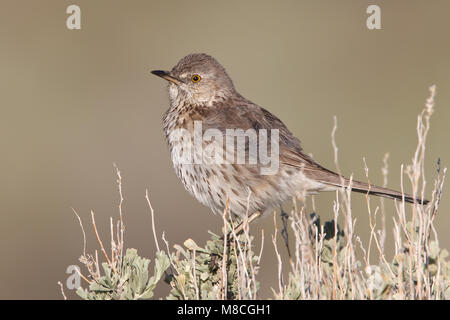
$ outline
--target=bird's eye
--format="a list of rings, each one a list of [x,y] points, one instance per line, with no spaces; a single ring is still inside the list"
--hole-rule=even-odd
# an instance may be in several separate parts
[[[192,76],[191,79],[193,83],[196,83],[200,81],[201,79],[202,78],[198,75],[196,74]]]

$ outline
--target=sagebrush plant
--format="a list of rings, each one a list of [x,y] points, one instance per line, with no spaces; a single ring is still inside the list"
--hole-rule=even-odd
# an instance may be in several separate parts
[[[419,203],[406,206],[404,201],[395,202],[393,237],[394,255],[388,258],[384,250],[387,234],[385,221],[388,215],[385,211],[383,198],[380,206],[373,208],[370,196],[366,195],[370,229],[369,243],[365,247],[355,232],[355,220],[352,213],[350,188],[338,190],[333,205],[333,220],[321,224],[319,216],[314,213],[308,213],[303,201],[293,200],[293,208],[288,216],[283,219],[282,235],[293,234],[295,245],[287,250],[293,254],[284,262],[277,247],[278,228],[274,214],[275,231],[272,237],[278,268],[278,287],[272,289],[274,299],[450,299],[450,264],[447,251],[440,248],[438,237],[434,224],[442,194],[446,169],[441,169],[439,164],[430,203],[424,206]],[[79,261],[87,268],[88,276],[80,275],[88,285],[78,289],[77,294],[84,299],[147,299],[153,297],[153,291],[159,281],[164,277],[171,287],[166,299],[258,299],[261,284],[257,279],[263,249],[264,235],[262,231],[261,250],[257,255],[254,251],[254,238],[250,234],[250,225],[248,215],[241,221],[233,221],[229,206],[223,214],[223,228],[221,236],[210,232],[211,237],[202,248],[191,239],[186,240],[184,244],[171,247],[163,234],[162,239],[166,246],[166,251],[160,249],[154,223],[154,212],[147,194],[146,198],[151,212],[153,233],[157,250],[153,276],[149,277],[149,259],[138,256],[136,249],[127,249],[124,255],[124,228],[122,210],[122,188],[120,172],[116,167],[120,198],[119,209],[120,217],[115,227],[111,217],[111,255],[108,255],[98,234],[93,212],[91,212],[93,228],[105,261],[100,269],[98,254],[86,254],[85,249]],[[401,187],[403,192],[405,174],[411,184],[413,196],[424,199],[426,183],[424,172],[425,146],[434,107],[435,89],[433,85],[425,107],[418,117],[417,126],[418,144],[410,165],[401,169]],[[339,173],[338,152],[334,137],[337,127],[335,123],[332,135],[336,166]],[[386,186],[388,167],[386,154],[382,174]],[[372,263],[373,251],[377,253],[377,263]],[[240,222],[242,231],[238,233],[234,231]],[[77,213],[83,233],[85,239],[84,228]],[[368,170],[366,165],[366,175],[369,180]],[[381,219],[381,227],[376,225]],[[289,270],[286,274],[286,264]]]

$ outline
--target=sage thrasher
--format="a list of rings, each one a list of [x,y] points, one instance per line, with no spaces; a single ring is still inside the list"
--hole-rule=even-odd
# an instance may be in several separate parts
[[[206,54],[189,54],[180,60],[170,71],[154,70],[152,73],[168,81],[170,107],[163,117],[164,129],[176,174],[188,192],[192,194],[198,201],[212,209],[213,213],[222,213],[228,205],[233,214],[242,218],[246,213],[255,213],[262,214],[275,207],[279,206],[283,201],[296,196],[300,197],[324,191],[332,191],[342,188],[349,188],[356,192],[419,203],[426,204],[426,200],[389,189],[357,181],[352,181],[320,165],[303,151],[300,142],[278,118],[269,111],[250,101],[237,92],[230,77],[222,66],[212,57]],[[260,152],[267,149],[270,144],[270,152]]]

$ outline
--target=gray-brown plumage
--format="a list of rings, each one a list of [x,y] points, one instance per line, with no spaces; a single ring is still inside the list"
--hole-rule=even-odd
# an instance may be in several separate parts
[[[349,185],[349,180],[321,166],[303,151],[300,142],[278,118],[268,111],[243,97],[235,89],[232,81],[222,66],[211,56],[204,54],[190,54],[180,60],[170,72],[157,70],[151,72],[169,81],[170,108],[164,115],[164,128],[176,174],[180,179],[187,190],[199,201],[217,213],[223,212],[227,197],[232,212],[239,216],[245,215],[248,203],[249,213],[258,212],[263,213],[277,206],[282,202],[294,196],[313,194],[322,191],[332,191]],[[189,148],[194,148],[192,139],[187,134],[182,142],[172,134],[182,129],[193,135],[195,121],[201,121],[203,133],[209,129],[219,129],[225,138],[227,129],[256,129],[279,130],[279,168],[275,174],[261,175],[261,164],[213,163],[183,163],[180,159],[180,153]],[[427,200],[416,199],[412,196],[396,191],[356,181],[352,181],[352,191],[396,199],[427,204]],[[204,147],[219,142],[215,141],[201,142]],[[246,144],[247,157],[249,148]],[[216,147],[226,147],[222,145]]]

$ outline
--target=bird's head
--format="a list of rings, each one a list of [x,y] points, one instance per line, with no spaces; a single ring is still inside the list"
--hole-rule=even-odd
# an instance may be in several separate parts
[[[153,74],[165,79],[169,82],[169,94],[171,101],[175,101],[181,99],[191,104],[202,106],[211,106],[214,102],[226,99],[235,93],[233,82],[224,69],[214,58],[206,54],[200,53],[198,54],[190,54],[181,59],[170,71],[156,70],[152,71]]]

